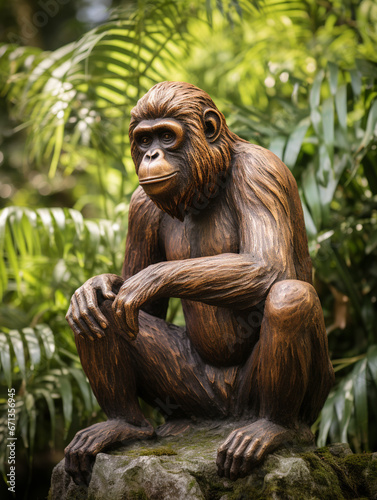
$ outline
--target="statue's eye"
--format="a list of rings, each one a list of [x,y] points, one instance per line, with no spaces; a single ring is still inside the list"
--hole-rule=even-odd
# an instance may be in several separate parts
[[[174,133],[170,132],[164,132],[162,135],[162,141],[165,143],[170,143],[174,141],[175,140],[175,136]]]
[[[150,136],[142,136],[139,141],[141,145],[146,145],[150,144],[151,140]]]

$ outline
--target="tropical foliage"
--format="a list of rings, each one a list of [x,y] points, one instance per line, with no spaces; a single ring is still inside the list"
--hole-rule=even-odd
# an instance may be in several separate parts
[[[25,445],[32,453],[37,429],[49,423],[51,442],[56,434],[55,420],[62,415],[66,434],[79,426],[79,418],[102,418],[82,372],[64,316],[73,291],[92,275],[120,270],[127,223],[127,203],[137,183],[129,153],[127,131],[130,108],[153,83],[166,79],[190,81],[208,91],[224,112],[232,129],[243,137],[273,150],[292,170],[298,182],[315,271],[315,283],[323,304],[337,382],[315,427],[320,445],[328,441],[349,441],[356,450],[377,449],[377,434],[373,423],[377,417],[377,164],[377,7],[373,1],[253,1],[213,2],[160,0],[152,2],[141,1],[126,10],[116,10],[106,22],[83,35],[80,39],[49,53],[29,46],[3,45],[0,72],[3,102],[8,114],[2,128],[8,131],[4,152],[15,136],[25,138],[25,156],[3,161],[5,183],[11,191],[0,217],[1,371],[0,382],[5,394],[11,384],[17,391],[17,427]],[[183,321],[177,301],[172,301],[168,318]]]

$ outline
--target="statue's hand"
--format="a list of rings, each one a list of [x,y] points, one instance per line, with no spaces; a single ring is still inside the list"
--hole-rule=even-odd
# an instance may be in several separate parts
[[[114,300],[119,289],[123,282],[122,278],[113,274],[103,274],[92,278],[87,281],[79,288],[75,292],[72,297],[70,305],[66,317],[67,322],[75,334],[87,337],[91,340],[105,336],[104,330],[108,327],[108,321],[100,309],[101,303],[105,300]]]
[[[114,301],[112,306],[119,333],[121,335],[128,340],[134,340],[139,332],[138,317],[139,310],[145,303],[154,298],[159,288],[160,281],[158,273],[150,273],[151,265],[125,281]]]

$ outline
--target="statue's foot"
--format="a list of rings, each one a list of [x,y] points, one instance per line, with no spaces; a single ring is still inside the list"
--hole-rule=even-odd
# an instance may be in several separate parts
[[[162,437],[175,436],[182,434],[191,428],[192,424],[192,421],[187,419],[178,419],[176,420],[171,420],[161,425],[156,429],[156,433],[158,437]]]
[[[216,463],[218,467],[218,474],[234,480],[248,475],[255,466],[261,463],[268,453],[270,453],[283,444],[293,443],[298,438],[309,443],[313,441],[313,436],[308,427],[293,430],[284,427],[264,419],[260,419],[244,427],[233,431],[219,448]]]
[[[90,480],[95,458],[98,453],[121,445],[131,440],[151,437],[154,433],[153,427],[147,422],[145,427],[139,427],[129,424],[122,420],[108,420],[108,421],[95,424],[78,432],[65,450],[65,469],[71,476],[74,482],[78,485],[89,485]]]

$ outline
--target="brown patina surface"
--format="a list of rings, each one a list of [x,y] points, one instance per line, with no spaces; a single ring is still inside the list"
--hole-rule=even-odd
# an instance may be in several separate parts
[[[130,129],[131,151],[140,183],[131,200],[127,241],[122,275],[104,275],[93,277],[75,292],[66,318],[74,333],[81,361],[96,396],[108,419],[78,433],[66,450],[66,468],[76,483],[89,483],[94,459],[98,452],[118,446],[130,440],[150,437],[155,432],[142,413],[138,401],[139,396],[153,406],[168,400],[170,409],[163,433],[176,432],[183,418],[247,420],[247,424],[231,432],[218,451],[217,462],[219,475],[234,479],[246,475],[273,450],[296,437],[311,441],[310,426],[319,414],[333,382],[333,371],[329,360],[326,334],[320,302],[311,282],[311,267],[302,209],[295,180],[286,166],[271,151],[248,143],[230,131],[223,116],[206,93],[190,84],[175,82],[164,82],[153,87],[133,108]],[[186,328],[181,328],[164,321],[170,296],[182,299]]]

